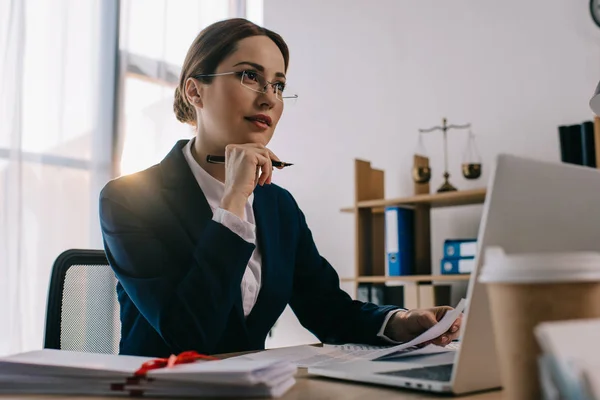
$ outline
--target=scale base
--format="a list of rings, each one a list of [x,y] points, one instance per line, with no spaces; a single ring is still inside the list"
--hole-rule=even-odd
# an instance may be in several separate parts
[[[455,187],[448,181],[449,175],[450,174],[446,173],[444,175],[444,182],[437,190],[438,193],[447,192],[456,191],[459,190]]]

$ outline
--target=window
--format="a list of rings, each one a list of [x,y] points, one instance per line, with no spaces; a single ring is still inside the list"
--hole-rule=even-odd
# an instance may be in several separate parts
[[[199,32],[207,26],[217,21],[232,17],[245,17],[258,24],[262,24],[262,0],[124,0],[121,7],[121,30],[120,51],[126,73],[121,83],[122,102],[121,113],[122,146],[121,173],[127,174],[139,171],[159,162],[173,146],[178,139],[192,137],[193,129],[189,125],[178,122],[172,110],[175,89],[178,83],[181,66],[190,45]]]
[[[102,244],[98,218],[98,192],[111,175],[111,127],[103,123],[108,119],[105,110],[110,110],[114,100],[114,72],[110,65],[116,52],[116,40],[111,49],[110,38],[116,38],[116,8],[111,8],[112,2],[101,0],[80,1],[74,0],[0,2],[0,14],[10,18],[10,23],[0,25],[0,43],[7,44],[0,59],[0,187],[0,304],[0,319],[7,328],[0,332],[0,354],[39,348],[43,341],[46,300],[51,267],[59,254],[69,248],[100,248]]]

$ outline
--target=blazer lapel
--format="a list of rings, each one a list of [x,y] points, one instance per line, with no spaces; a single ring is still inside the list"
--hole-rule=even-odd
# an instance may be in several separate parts
[[[163,180],[163,194],[171,209],[175,213],[190,237],[190,241],[193,246],[198,242],[200,235],[208,221],[212,219],[213,213],[183,154],[183,147],[187,144],[188,140],[179,140],[166,157],[160,164]]]
[[[213,213],[209,204],[190,168],[183,154],[183,148],[189,140],[179,140],[160,164],[163,180],[163,194],[172,211],[177,217],[187,233],[190,240],[189,245],[186,249],[195,248],[207,223],[212,219]],[[240,319],[242,327],[245,328],[241,294],[241,289],[235,293],[235,306],[236,312]]]
[[[257,245],[261,255],[261,262],[262,266],[261,277],[261,289],[256,303],[246,321],[249,328],[261,319],[265,318],[272,307],[269,305],[268,290],[262,290],[277,284],[276,267],[277,260],[280,258],[278,254],[279,244],[279,236],[278,205],[276,196],[266,187],[257,186],[254,191],[254,196],[253,209],[255,218],[257,235]]]

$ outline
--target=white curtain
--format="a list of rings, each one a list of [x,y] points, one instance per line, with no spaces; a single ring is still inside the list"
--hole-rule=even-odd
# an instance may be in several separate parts
[[[0,0],[0,322],[0,355],[41,348],[43,343],[46,305],[51,267],[59,253],[71,248],[103,248],[98,220],[98,192],[109,179],[120,173],[131,173],[157,163],[180,137],[192,137],[192,128],[177,122],[172,111],[173,91],[186,50],[200,30],[212,22],[229,17],[245,15],[256,23],[262,24],[262,0]],[[114,63],[117,50],[121,56],[119,69]],[[120,14],[120,44],[116,39]],[[117,86],[116,69],[121,72]]]
[[[116,27],[107,22],[116,11],[116,0],[0,0],[0,305],[0,320],[3,326],[0,330],[0,355],[43,347],[45,312],[50,272],[53,262],[62,251],[71,248],[101,248],[97,201],[100,188],[111,177],[112,127],[111,118],[114,102],[114,66],[110,66],[110,38],[116,38]]]

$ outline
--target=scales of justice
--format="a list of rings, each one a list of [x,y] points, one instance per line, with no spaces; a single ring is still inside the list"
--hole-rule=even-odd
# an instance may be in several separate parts
[[[448,169],[447,132],[452,129],[469,129],[467,144],[463,155],[462,166],[462,173],[465,178],[471,180],[478,179],[481,175],[482,164],[475,142],[475,138],[471,130],[471,124],[457,125],[447,125],[447,118],[443,118],[442,126],[436,126],[426,129],[419,129],[419,134],[418,145],[414,159],[414,165],[412,171],[413,180],[418,186],[422,186],[428,183],[431,177],[431,169],[429,165],[429,159],[423,143],[423,134],[439,131],[443,132],[444,158],[444,182],[437,190],[438,193],[444,192],[457,191],[457,188],[449,182],[450,175]],[[416,189],[417,193],[422,193],[422,190]],[[425,191],[429,192],[428,184]]]

